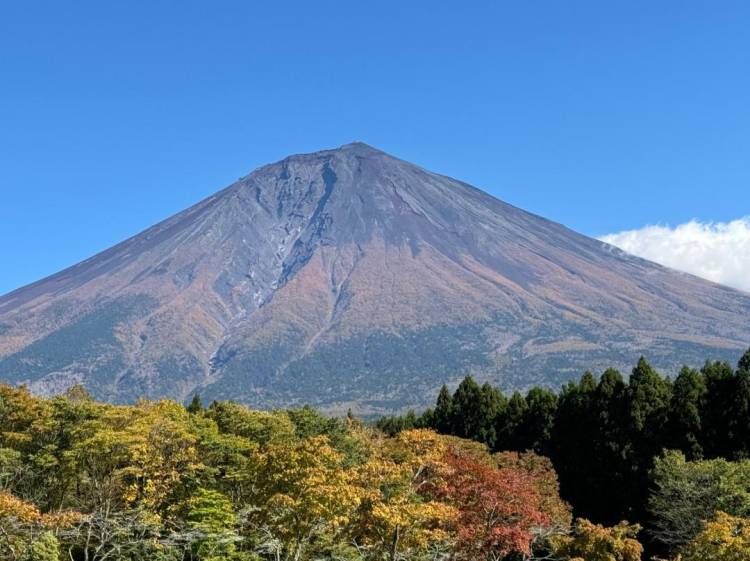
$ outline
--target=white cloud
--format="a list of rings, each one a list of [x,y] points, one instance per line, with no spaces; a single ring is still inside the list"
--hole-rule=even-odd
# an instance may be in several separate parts
[[[618,247],[629,253],[645,258],[675,269],[687,272],[720,283],[750,292],[750,216],[725,223],[702,223],[694,220],[676,227],[654,226],[607,235],[599,238],[603,241]]]

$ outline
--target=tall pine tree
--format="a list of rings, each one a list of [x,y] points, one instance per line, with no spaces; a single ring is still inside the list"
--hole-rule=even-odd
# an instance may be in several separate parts
[[[450,434],[453,428],[453,421],[454,417],[453,406],[453,400],[447,386],[443,384],[438,396],[435,409],[433,410],[432,417],[435,429],[439,432],[445,434]]]
[[[496,448],[499,450],[505,450],[524,451],[526,448],[526,444],[519,433],[519,429],[523,423],[528,405],[523,396],[518,392],[514,392],[503,411],[497,415],[496,422],[496,433],[497,437]]]
[[[703,457],[701,413],[704,407],[707,390],[704,378],[699,371],[684,366],[674,383],[672,395],[669,407],[667,430],[669,447],[682,451],[688,460],[696,460]]]
[[[482,423],[480,406],[481,400],[481,388],[471,376],[466,376],[460,384],[453,396],[453,433],[457,436],[469,439],[480,440],[481,436]]]
[[[732,366],[726,362],[707,362],[701,370],[707,388],[706,397],[701,415],[703,430],[703,445],[704,453],[707,458],[723,457],[728,458],[732,457],[736,439],[732,422],[728,414],[734,407],[734,396],[736,380]]]

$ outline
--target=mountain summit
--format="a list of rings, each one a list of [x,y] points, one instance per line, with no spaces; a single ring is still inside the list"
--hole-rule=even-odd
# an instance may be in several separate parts
[[[185,398],[198,391],[205,398],[235,399],[256,406],[288,406],[311,403],[335,412],[349,407],[366,414],[431,403],[438,388],[469,373],[511,389],[542,383],[557,385],[589,368],[631,365],[643,352],[662,368],[673,370],[684,362],[698,363],[708,356],[733,359],[750,340],[750,295],[642,260],[498,200],[469,185],[422,169],[359,142],[336,149],[294,156],[260,168],[217,194],[100,254],[48,278],[0,297],[0,379],[54,394],[75,383],[84,383],[96,397],[121,402],[143,396]]]

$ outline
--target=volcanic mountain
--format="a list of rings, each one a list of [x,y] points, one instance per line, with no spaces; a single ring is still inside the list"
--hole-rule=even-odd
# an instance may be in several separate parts
[[[626,367],[644,353],[669,372],[683,363],[699,363],[707,357],[734,358],[750,341],[750,295],[642,260],[498,200],[469,185],[419,168],[359,142],[331,150],[294,156],[259,169],[215,195],[112,248],[66,270],[0,298],[0,380],[25,384],[42,395],[58,392],[75,383],[84,383],[97,398],[119,401],[167,396],[183,400],[198,391],[205,399],[231,399],[263,407],[313,404],[333,412],[349,407],[366,414],[431,403],[438,388],[470,373],[508,389],[540,384],[557,385],[589,368]]]

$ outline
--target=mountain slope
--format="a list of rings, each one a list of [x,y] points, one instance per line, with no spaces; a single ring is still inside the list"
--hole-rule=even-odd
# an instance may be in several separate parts
[[[75,382],[85,383],[98,398],[123,401],[141,396],[185,398],[197,390],[207,398],[231,398],[259,406],[293,405],[308,402],[333,410],[384,411],[431,402],[437,387],[471,372],[509,388],[538,383],[558,384],[588,368],[630,364],[643,352],[665,369],[713,356],[733,358],[750,340],[750,295],[658,266],[511,206],[461,182],[429,172],[358,142],[333,150],[291,157],[260,169],[201,203],[78,265],[0,298],[0,379],[27,384],[40,393],[56,392]]]

